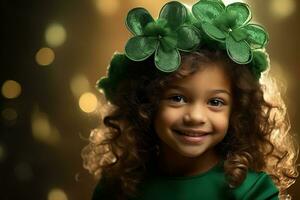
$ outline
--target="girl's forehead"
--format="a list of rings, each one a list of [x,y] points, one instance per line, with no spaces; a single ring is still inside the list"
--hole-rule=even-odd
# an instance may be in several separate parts
[[[226,90],[229,94],[231,91],[231,82],[228,75],[223,67],[220,67],[214,64],[207,64],[207,66],[203,66],[193,73],[170,81],[166,89],[176,89],[187,90],[191,92],[203,91],[218,90]]]
[[[198,83],[203,83],[218,84],[216,83],[225,84],[230,83],[230,79],[229,77],[228,70],[224,69],[226,68],[220,64],[216,63],[204,63],[206,64],[201,64],[197,69],[192,71],[192,73],[187,73],[183,76],[172,81],[173,83],[175,82],[178,84],[188,84],[192,82],[195,83],[200,82]]]

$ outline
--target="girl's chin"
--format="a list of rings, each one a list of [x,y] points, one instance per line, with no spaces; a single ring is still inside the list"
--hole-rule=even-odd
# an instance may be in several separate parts
[[[181,148],[176,150],[178,154],[179,154],[184,157],[189,158],[197,158],[202,155],[205,151],[205,149],[201,148],[198,147],[198,148],[194,146],[195,147],[181,147]]]

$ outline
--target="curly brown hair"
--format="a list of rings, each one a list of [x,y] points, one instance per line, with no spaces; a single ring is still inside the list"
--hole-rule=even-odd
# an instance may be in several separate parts
[[[271,93],[271,91],[278,91],[274,82],[262,83],[256,80],[248,66],[233,63],[223,51],[207,50],[202,49],[192,53],[182,53],[182,61],[185,65],[175,72],[168,74],[160,72],[153,66],[153,56],[142,62],[135,62],[128,68],[133,71],[131,79],[122,81],[111,102],[104,101],[102,107],[102,116],[100,127],[92,131],[89,138],[90,142],[82,151],[82,155],[85,167],[98,178],[105,179],[106,190],[114,189],[117,199],[125,199],[136,195],[138,185],[146,176],[157,156],[158,139],[153,126],[153,120],[160,101],[160,96],[164,90],[174,80],[181,79],[194,73],[205,63],[217,63],[225,68],[231,80],[233,96],[233,108],[231,112],[228,132],[222,142],[216,146],[216,150],[224,160],[224,170],[230,187],[236,187],[242,183],[246,176],[249,169],[256,171],[264,171],[269,174],[283,196],[288,187],[294,183],[298,174],[296,163],[298,151],[294,136],[290,133],[285,104],[278,93]],[[263,76],[260,80],[271,80]]]

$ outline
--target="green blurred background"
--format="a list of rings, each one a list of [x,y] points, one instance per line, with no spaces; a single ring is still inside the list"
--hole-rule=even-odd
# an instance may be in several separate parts
[[[114,51],[123,51],[125,43],[130,35],[124,25],[124,19],[129,9],[139,6],[146,7],[156,17],[165,0],[60,0],[44,1],[32,0],[26,1],[0,0],[2,21],[0,31],[1,35],[1,70],[0,81],[1,91],[0,118],[1,122],[0,143],[0,199],[5,200],[25,199],[38,200],[69,200],[90,199],[92,190],[96,182],[82,166],[80,151],[86,144],[91,129],[97,127],[100,117],[100,97],[94,86],[98,78],[105,74],[108,63]],[[291,132],[296,134],[300,132],[300,106],[296,104],[300,99],[299,81],[300,77],[300,26],[299,0],[247,0],[253,11],[254,20],[264,25],[270,34],[270,43],[267,48],[271,58],[271,73],[288,89],[284,90],[283,96],[287,103],[292,127]],[[289,189],[293,199],[300,199],[300,180]],[[191,0],[180,1],[187,4],[192,4],[196,2]],[[224,1],[227,4],[235,1]]]

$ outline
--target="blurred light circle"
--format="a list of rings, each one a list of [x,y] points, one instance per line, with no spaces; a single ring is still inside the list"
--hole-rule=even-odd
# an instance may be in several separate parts
[[[51,145],[56,144],[60,142],[61,136],[57,128],[52,125],[51,124],[48,118],[47,114],[41,112],[37,110],[33,112],[31,121],[32,131],[33,137],[37,140]]]
[[[32,129],[33,135],[36,139],[41,140],[45,140],[50,136],[51,132],[51,128],[47,117],[41,116],[36,116],[38,117],[34,117],[34,119],[32,121]]]
[[[270,8],[273,16],[277,18],[285,18],[293,14],[296,10],[296,4],[295,0],[271,0],[270,3]]]
[[[97,97],[93,94],[89,92],[82,94],[79,99],[79,106],[83,112],[90,113],[95,111],[97,107],[98,103]]]
[[[13,80],[8,80],[3,83],[1,91],[2,91],[2,95],[6,98],[10,99],[17,98],[21,93],[21,85],[17,82]]]
[[[105,15],[110,16],[116,13],[120,6],[120,0],[95,0],[96,6],[98,10],[99,10],[101,14]]]
[[[77,97],[86,92],[90,89],[90,84],[88,80],[85,75],[81,74],[77,74],[79,75],[75,75],[71,80],[70,85],[72,93]]]
[[[51,189],[48,194],[48,200],[68,200],[66,193],[61,189],[57,188],[53,188],[55,189]]]
[[[40,65],[45,66],[49,65],[53,62],[55,58],[55,54],[53,50],[49,48],[45,47],[43,48],[41,48],[36,54],[36,62]]]
[[[66,33],[65,29],[61,24],[57,23],[53,23],[48,26],[45,33],[45,38],[48,45],[52,47],[57,47],[61,45],[65,42],[66,38]]]
[[[18,115],[17,114],[16,110],[12,108],[5,108],[2,112],[2,114],[1,112],[3,118],[9,121],[11,121],[16,120]]]

